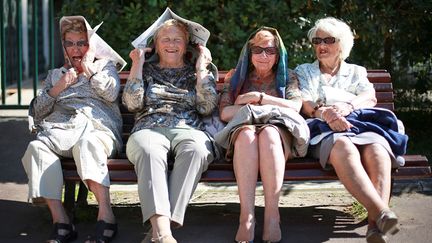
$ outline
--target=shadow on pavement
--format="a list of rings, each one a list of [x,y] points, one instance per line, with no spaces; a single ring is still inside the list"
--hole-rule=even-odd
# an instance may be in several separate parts
[[[0,183],[13,182],[23,184],[27,183],[27,177],[21,162],[21,158],[25,151],[30,141],[34,139],[34,135],[29,134],[27,118],[10,118],[0,118],[0,172]]]
[[[283,238],[282,242],[324,242],[330,239],[345,238],[361,238],[365,236],[356,234],[353,229],[361,227],[363,223],[357,223],[349,214],[333,209],[326,205],[298,207],[284,207],[280,209],[282,221],[281,226]],[[172,231],[179,242],[186,243],[204,242],[211,243],[232,242],[238,225],[239,207],[238,203],[204,204],[191,204],[186,213],[184,227]],[[0,227],[0,242],[42,242],[47,239],[51,231],[51,219],[47,208],[43,206],[33,206],[29,203],[4,200],[0,200],[0,215],[9,227]],[[113,209],[119,224],[119,233],[113,242],[139,242],[145,237],[149,227],[142,225],[140,207],[136,205],[115,205]],[[83,242],[93,231],[98,209],[94,206],[88,206],[77,210],[76,227],[79,233],[79,238],[74,242]],[[263,222],[262,221],[264,208],[256,206],[256,213],[257,219],[255,236],[257,240],[261,239]]]
[[[350,215],[338,210],[332,209],[327,205],[317,205],[319,206],[297,207],[280,207],[282,238],[282,242],[323,242],[327,241],[331,238],[363,238],[365,235],[359,235],[352,230],[354,229],[363,226],[363,222],[359,223]],[[188,207],[184,227],[174,232],[183,231],[177,239],[181,242],[233,242],[238,225],[239,209],[239,204],[234,203],[220,204],[206,204],[193,204]],[[257,221],[255,231],[255,240],[259,242],[262,235],[263,215],[264,211],[264,207],[256,207],[256,213]],[[194,215],[194,217],[188,217],[188,215]]]

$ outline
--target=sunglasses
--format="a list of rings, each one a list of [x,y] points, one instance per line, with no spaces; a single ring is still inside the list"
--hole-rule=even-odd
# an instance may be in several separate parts
[[[259,46],[253,46],[249,49],[251,49],[251,53],[254,54],[261,54],[264,50],[267,55],[274,55],[278,53],[278,51],[276,47],[269,47],[263,48]]]
[[[76,46],[79,48],[81,48],[85,46],[88,46],[89,45],[88,41],[84,40],[82,40],[75,42],[70,41],[66,40],[63,43],[63,45],[67,48],[71,47]]]
[[[323,41],[326,44],[334,44],[336,42],[336,38],[334,37],[329,37],[323,38],[316,37],[312,38],[312,43],[316,45],[318,45],[322,43]]]

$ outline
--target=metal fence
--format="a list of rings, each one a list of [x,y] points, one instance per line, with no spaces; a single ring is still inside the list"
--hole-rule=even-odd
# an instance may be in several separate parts
[[[52,69],[54,65],[54,0],[1,0],[0,20],[1,60],[0,64],[1,68],[0,78],[1,98],[0,109],[27,109],[31,99],[36,95],[40,79],[40,75],[45,75],[48,69]]]

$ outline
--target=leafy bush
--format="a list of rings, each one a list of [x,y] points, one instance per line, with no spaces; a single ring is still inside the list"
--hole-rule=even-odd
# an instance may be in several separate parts
[[[374,69],[388,69],[395,78],[396,83],[400,74],[407,73],[407,68],[415,63],[425,63],[424,53],[431,53],[432,45],[431,39],[432,31],[430,24],[432,20],[432,5],[426,0],[402,1],[393,0],[384,2],[379,0],[363,1],[349,0],[345,1],[331,0],[311,1],[282,1],[278,0],[264,1],[239,1],[217,0],[198,1],[190,0],[181,1],[155,0],[146,1],[134,0],[118,0],[114,1],[92,0],[70,0],[64,2],[62,9],[58,16],[79,14],[85,16],[93,26],[101,21],[106,22],[98,33],[128,61],[128,53],[132,49],[131,42],[157,19],[167,6],[181,16],[200,23],[212,32],[208,45],[213,55],[213,59],[220,70],[226,70],[234,67],[242,46],[251,32],[263,25],[277,28],[281,35],[288,50],[289,56],[289,65],[292,69],[299,64],[313,61],[314,57],[309,43],[306,39],[306,34],[316,19],[326,16],[334,16],[343,19],[354,29],[356,36],[355,45],[349,61]]]

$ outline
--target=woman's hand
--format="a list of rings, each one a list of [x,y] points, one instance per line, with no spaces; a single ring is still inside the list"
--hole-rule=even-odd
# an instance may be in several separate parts
[[[321,116],[324,121],[326,121],[330,128],[334,131],[345,131],[352,127],[352,124],[346,120],[346,118],[339,113],[334,107],[328,107],[322,111]]]
[[[206,71],[207,66],[211,63],[212,59],[211,53],[209,49],[204,46],[200,45],[198,45],[199,55],[196,62],[196,67],[197,73],[205,70]]]
[[[81,62],[81,66],[86,77],[89,78],[95,73],[96,73],[96,69],[94,63],[95,58],[95,54],[93,50],[90,48],[86,53],[82,59]]]
[[[258,104],[260,100],[261,94],[261,92],[253,91],[254,92],[250,92],[237,96],[237,97],[234,104],[237,105],[254,104]]]
[[[63,86],[64,88],[65,89],[76,83],[78,79],[78,77],[77,73],[74,68],[71,68],[65,73],[56,85]]]
[[[353,126],[349,121],[347,121],[345,117],[342,116],[337,119],[333,120],[332,122],[328,123],[329,127],[334,131],[343,132],[341,131],[346,131]]]
[[[76,83],[78,79],[78,77],[77,73],[74,68],[70,68],[61,78],[48,92],[48,94],[52,97],[56,98],[62,91],[68,88],[72,85]]]
[[[139,48],[137,48],[131,51],[129,55],[132,61],[132,65],[138,65],[142,67],[144,65],[145,61],[145,53],[147,52],[151,52],[152,50],[152,48],[147,47],[143,49]]]
[[[338,113],[342,116],[344,116],[344,117],[348,115],[355,109],[352,108],[354,108],[352,104],[344,102],[338,102],[334,104],[333,107],[337,113]]]

